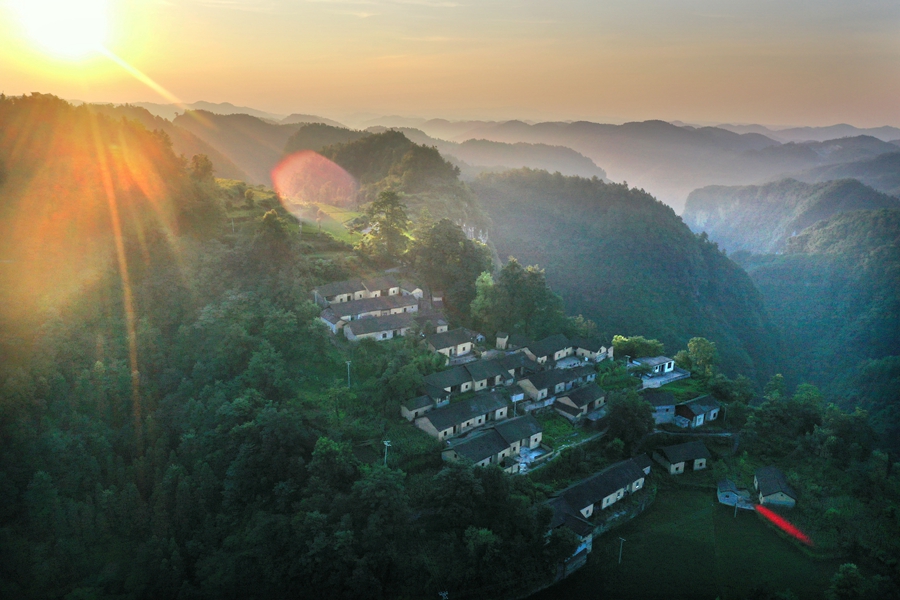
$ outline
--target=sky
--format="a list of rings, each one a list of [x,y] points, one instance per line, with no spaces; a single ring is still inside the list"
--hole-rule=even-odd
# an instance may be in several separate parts
[[[756,123],[787,126],[847,123],[862,127],[900,124],[900,3],[896,0],[584,0],[199,0],[0,0],[0,91],[14,95],[38,91],[90,102],[191,101],[229,102],[281,114],[304,113],[336,118],[360,113],[465,119],[591,120],[605,122],[657,119],[702,123]],[[73,31],[92,30],[99,19],[106,23],[103,45],[109,52],[72,58],[53,45]],[[42,6],[37,14],[23,16],[21,6]]]

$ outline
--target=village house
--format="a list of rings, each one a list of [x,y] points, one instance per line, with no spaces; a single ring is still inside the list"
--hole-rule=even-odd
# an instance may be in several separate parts
[[[400,282],[400,291],[402,295],[412,296],[418,299],[423,299],[427,294],[427,289],[410,281],[404,280]]]
[[[563,491],[560,495],[568,506],[584,519],[589,519],[595,512],[607,508],[623,498],[628,494],[636,492],[643,487],[645,480],[645,473],[633,459],[627,459],[611,466]]]
[[[574,349],[572,344],[564,334],[557,334],[536,342],[532,342],[522,349],[533,360],[541,364],[545,364],[549,361],[555,362],[574,354]]]
[[[675,360],[661,355],[656,357],[646,357],[633,360],[633,364],[642,367],[649,368],[648,377],[654,377],[666,374],[675,370]]]
[[[569,369],[552,369],[531,374],[519,380],[518,384],[529,398],[536,402],[556,395],[570,389],[576,385],[586,382],[593,382],[596,378],[596,372],[593,367],[587,365]]]
[[[666,468],[670,475],[682,474],[690,464],[693,471],[705,469],[711,456],[708,450],[700,440],[659,448],[653,452],[653,459]]]
[[[509,334],[505,332],[497,332],[495,345],[496,349],[501,350],[506,350],[508,345],[509,339]]]
[[[645,390],[642,395],[644,400],[648,402],[654,409],[653,417],[656,424],[671,423],[675,420],[675,409],[677,401],[672,393],[655,390]]]
[[[334,335],[343,328],[346,323],[344,320],[337,316],[331,308],[325,308],[320,314],[318,318],[320,322],[324,323]]]
[[[347,339],[354,342],[365,338],[369,338],[379,341],[401,336],[405,336],[414,323],[412,317],[408,312],[377,317],[364,318],[345,324],[343,328],[344,334]]]
[[[758,496],[760,504],[787,507],[794,507],[796,503],[797,494],[794,490],[788,483],[783,473],[775,467],[771,466],[767,466],[758,470],[754,477],[754,486],[758,492]]]
[[[472,351],[473,345],[470,332],[462,328],[456,329],[430,335],[425,338],[427,347],[432,351],[443,354],[449,358],[450,357],[465,355]]]
[[[407,400],[401,403],[401,415],[411,422],[420,416],[435,408],[435,402],[433,398],[426,394]]]
[[[440,397],[447,395],[465,393],[473,388],[474,383],[470,374],[463,365],[428,375],[424,378],[424,383],[428,386],[441,390]]]
[[[569,505],[563,496],[558,496],[549,500],[545,503],[550,507],[553,512],[550,523],[550,530],[566,527],[576,535],[579,544],[572,556],[565,564],[565,572],[560,575],[564,576],[580,567],[586,562],[587,554],[592,551],[592,540],[595,527],[592,523],[583,517],[580,512]]]
[[[484,425],[489,422],[505,419],[508,415],[508,406],[506,400],[499,394],[495,392],[483,392],[469,398],[448,404],[439,408],[434,408],[414,420],[415,425],[430,435],[442,441],[472,428]]]
[[[589,413],[605,405],[605,391],[592,382],[559,395],[553,404],[553,408],[560,414],[571,421],[577,421]]]
[[[418,311],[418,301],[410,296],[404,297],[396,296],[380,296],[333,304],[325,311],[330,310],[343,321],[348,322],[370,317],[385,316],[389,314],[413,313]]]
[[[420,330],[424,332],[429,323],[434,329],[434,333],[442,333],[448,331],[448,322],[442,312],[430,310],[423,311],[420,309],[419,313],[414,318],[419,327]]]
[[[596,362],[600,362],[608,358],[612,359],[614,355],[614,351],[612,345],[606,346],[597,338],[577,338],[571,341],[575,351],[575,355],[589,361]]]
[[[400,295],[400,286],[392,277],[377,277],[366,279],[353,279],[325,284],[315,287],[312,291],[315,302],[321,306],[327,306],[331,304],[343,303],[382,296]]]
[[[509,376],[507,380],[510,385],[515,381],[509,381],[529,374],[536,373],[542,369],[541,365],[535,362],[523,353],[516,352],[493,360],[508,372]]]
[[[681,427],[686,427],[695,428],[717,419],[721,408],[720,403],[710,396],[707,395],[676,405],[675,412],[674,423]]]
[[[645,453],[637,456],[632,459],[645,474],[645,475],[649,475],[651,471],[652,463],[651,458]]]
[[[490,464],[497,464],[505,471],[512,474],[519,473],[520,463],[515,459],[522,448],[536,448],[540,446],[542,435],[542,426],[531,416],[523,416],[500,421],[486,430],[474,432],[462,438],[448,442],[448,448],[441,453],[444,460],[454,461],[467,460],[478,466],[486,466]]]

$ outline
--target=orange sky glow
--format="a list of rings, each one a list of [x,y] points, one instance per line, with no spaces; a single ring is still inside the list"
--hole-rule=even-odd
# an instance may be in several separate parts
[[[102,54],[74,57],[55,54],[37,42],[34,30],[24,26],[13,0],[0,0],[0,91],[10,95],[38,91],[90,102],[172,102],[162,90],[183,101],[229,102],[281,114],[310,113],[338,119],[356,113],[458,118],[616,121],[654,119],[787,125],[826,125],[843,122],[863,127],[900,124],[900,2],[876,0],[849,3],[838,0],[740,2],[733,0],[539,2],[526,0],[486,0],[475,3],[451,0],[140,0],[104,3],[108,28],[103,45],[158,86],[158,90]],[[94,10],[99,0],[68,0],[64,5]],[[41,0],[50,16],[56,0]]]

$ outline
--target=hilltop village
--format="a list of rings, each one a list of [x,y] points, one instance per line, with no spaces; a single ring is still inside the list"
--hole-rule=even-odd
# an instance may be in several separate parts
[[[463,462],[482,467],[494,465],[510,475],[524,474],[544,466],[560,456],[561,451],[572,444],[550,445],[545,438],[545,423],[559,416],[583,433],[575,445],[602,437],[608,431],[608,392],[597,381],[599,366],[616,361],[613,343],[596,338],[569,338],[560,332],[539,340],[499,331],[490,341],[483,334],[462,327],[451,329],[443,305],[443,292],[386,275],[365,279],[353,279],[321,285],[312,290],[313,301],[322,309],[318,319],[335,335],[355,343],[368,339],[379,342],[412,335],[424,348],[443,357],[444,369],[426,376],[419,394],[402,401],[399,416],[441,443],[441,458],[447,462]],[[585,564],[595,536],[640,514],[656,494],[643,492],[654,468],[671,476],[707,469],[712,456],[704,442],[696,440],[657,448],[612,464],[562,489],[546,503],[553,513],[550,529],[566,528],[578,542],[575,553],[558,568],[557,578],[565,577]],[[651,407],[654,426],[696,433],[719,421],[723,406],[707,393],[684,401],[661,388],[692,376],[670,356],[622,357],[631,384]],[[769,465],[755,473],[753,494],[725,478],[717,484],[717,497],[720,503],[751,511],[756,503],[792,508],[798,496],[779,469]],[[612,509],[627,500],[626,509]]]

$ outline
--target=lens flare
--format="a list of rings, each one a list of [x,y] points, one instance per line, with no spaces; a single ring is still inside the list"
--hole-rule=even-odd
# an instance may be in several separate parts
[[[809,546],[814,545],[810,538],[795,526],[779,515],[771,510],[761,505],[756,505],[756,511],[780,529],[792,537]]]
[[[290,203],[318,203],[341,206],[346,206],[355,201],[358,188],[355,178],[337,164],[315,152],[308,150],[304,150],[292,154],[283,159],[272,171],[271,175],[276,191],[286,204],[286,209],[291,210]]]

